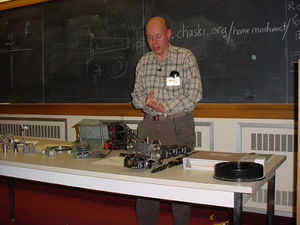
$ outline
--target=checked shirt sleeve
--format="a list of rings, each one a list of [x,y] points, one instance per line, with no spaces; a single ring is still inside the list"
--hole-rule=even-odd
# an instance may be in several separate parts
[[[137,65],[136,70],[136,76],[135,80],[134,91],[131,93],[132,101],[133,104],[136,109],[143,109],[148,107],[145,104],[145,100],[147,96],[146,89],[144,86],[143,77],[141,67],[141,63],[140,61]]]

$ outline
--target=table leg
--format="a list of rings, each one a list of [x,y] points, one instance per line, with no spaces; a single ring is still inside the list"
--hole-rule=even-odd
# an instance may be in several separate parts
[[[267,196],[268,194],[267,201],[267,224],[269,225],[273,225],[274,223],[274,207],[275,189],[275,175],[273,175],[273,176],[268,182],[268,189]]]
[[[242,210],[243,194],[241,193],[234,193],[234,201],[233,218],[233,224],[236,225],[242,225]]]
[[[15,200],[14,183],[14,179],[12,178],[8,178],[8,182],[9,196],[9,212],[10,220],[13,221],[15,220]]]

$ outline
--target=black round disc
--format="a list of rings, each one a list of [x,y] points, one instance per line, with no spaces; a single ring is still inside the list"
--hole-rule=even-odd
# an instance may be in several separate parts
[[[238,182],[242,182],[255,181],[260,180],[264,178],[264,169],[263,165],[256,163],[252,162],[238,161],[234,161],[232,162],[225,162],[219,163],[214,166],[214,177],[217,179],[228,181]]]

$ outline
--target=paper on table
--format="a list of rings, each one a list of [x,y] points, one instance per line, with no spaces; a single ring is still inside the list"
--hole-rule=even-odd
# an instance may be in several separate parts
[[[35,149],[39,151],[40,151],[47,148],[47,147],[51,148],[50,147],[62,146],[62,145],[56,144],[42,144],[44,145],[39,145],[35,146]],[[73,147],[70,145],[63,145],[64,146],[68,146]]]
[[[27,146],[28,145],[31,145],[35,146],[38,142],[39,141],[26,141]],[[24,143],[22,142],[21,142],[17,144],[18,146],[23,147]]]
[[[241,159],[243,155],[244,154],[238,153],[232,153],[220,152],[202,151],[198,151],[198,152],[188,157],[183,158],[183,168],[188,169],[196,169],[213,171],[214,169],[215,164],[222,162],[233,161],[237,161]]]
[[[124,158],[125,157],[119,156],[111,156],[113,157],[109,157],[102,159],[101,159],[92,163],[93,164],[106,165],[119,166],[123,166]]]

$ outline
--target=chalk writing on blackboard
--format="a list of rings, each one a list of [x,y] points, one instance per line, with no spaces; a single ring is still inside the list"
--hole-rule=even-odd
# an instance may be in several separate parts
[[[300,22],[300,3],[297,3],[297,4],[293,1],[289,1],[288,6],[288,13],[289,11],[291,18],[292,16],[292,24],[293,24],[296,31],[295,30],[295,35],[294,37],[296,41],[299,40],[300,40]]]
[[[300,12],[300,3],[295,3],[295,1],[289,1],[288,4],[288,11],[296,11]]]
[[[10,83],[10,87],[13,88],[14,86],[14,54],[15,52],[32,51],[32,48],[19,48],[12,32],[9,32],[7,35],[7,40],[4,44],[4,46],[7,46],[3,49],[0,49],[0,53],[9,53],[9,63]],[[28,30],[28,24],[30,24],[31,23],[26,23],[25,28],[25,38],[29,32],[30,33]]]
[[[108,38],[100,37],[96,37],[89,27],[88,36],[89,34],[89,47],[85,46],[89,50],[89,54],[86,61],[86,74],[88,75],[90,70],[92,70],[92,75],[94,79],[92,82],[96,82],[103,74],[103,70],[101,65],[101,61],[98,59],[97,55],[105,54],[119,51],[129,49],[129,39],[125,38],[107,37]],[[111,65],[111,69],[109,75],[112,78],[119,78],[125,75],[127,71],[127,63],[124,57],[116,57],[112,59]]]
[[[295,34],[295,40],[300,40],[300,31],[296,31]]]
[[[295,1],[290,1],[289,0],[287,9],[289,14],[288,16],[291,18],[292,18],[292,26],[294,33],[294,35],[292,32],[292,36],[291,39],[295,41],[296,42],[300,41],[300,3],[296,3]],[[300,52],[298,47],[298,51],[296,50],[289,52],[289,73],[294,74],[296,73],[297,69],[298,60],[300,59]]]
[[[32,32],[29,31],[30,21],[27,21],[25,24],[25,28],[24,32],[25,34],[25,38],[29,37],[27,36]]]
[[[175,31],[175,36],[179,39],[188,39],[205,37],[212,36],[220,36],[226,39],[226,43],[229,43],[231,37],[236,36],[256,34],[271,33],[282,33],[282,40],[285,38],[291,22],[291,17],[288,22],[284,22],[279,25],[274,25],[269,21],[266,22],[265,25],[260,25],[262,26],[257,25],[250,27],[243,27],[238,25],[237,21],[232,21],[229,26],[224,26],[204,27],[199,23],[194,25],[184,23],[184,22],[181,23],[181,27]]]
[[[108,38],[101,37],[97,37],[93,32],[92,33],[90,27],[88,32],[89,38],[89,46],[84,47],[89,49],[89,54],[86,61],[86,74],[88,75],[91,67],[92,69],[92,75],[94,78],[93,82],[98,80],[103,74],[103,71],[101,67],[101,62],[96,55],[100,55],[125,50],[129,48],[129,39],[125,38],[107,37]],[[127,63],[124,57],[116,57],[112,59],[111,65],[111,69],[109,75],[112,78],[119,78],[125,75],[127,71]]]

